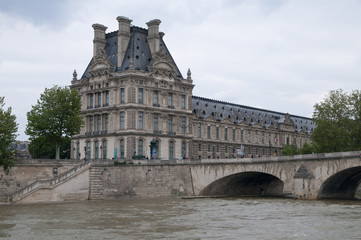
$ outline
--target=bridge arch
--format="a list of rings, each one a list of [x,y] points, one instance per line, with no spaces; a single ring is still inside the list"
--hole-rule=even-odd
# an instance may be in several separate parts
[[[281,196],[283,193],[284,182],[277,177],[270,174],[260,172],[250,171],[245,172],[237,173],[223,177],[214,181],[208,185],[201,191],[199,195],[204,196]]]
[[[324,181],[320,188],[318,195],[318,199],[354,199],[356,191],[361,182],[361,166],[357,167],[354,167],[343,170],[333,175]]]

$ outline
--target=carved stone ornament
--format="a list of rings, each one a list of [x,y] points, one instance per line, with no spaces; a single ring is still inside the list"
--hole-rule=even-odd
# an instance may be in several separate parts
[[[161,49],[154,55],[148,66],[149,71],[153,74],[156,75],[160,76],[164,78],[166,77],[169,78],[174,78],[175,76],[175,67],[172,60],[168,54],[162,49]]]
[[[93,57],[93,62],[90,67],[89,73],[91,77],[103,76],[105,75],[109,76],[111,72],[115,71],[113,70],[114,68],[105,52],[104,48],[103,50],[102,48],[94,58]]]

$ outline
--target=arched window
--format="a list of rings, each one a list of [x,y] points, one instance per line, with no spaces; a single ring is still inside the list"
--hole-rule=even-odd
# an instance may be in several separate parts
[[[81,143],[77,142],[76,147],[76,159],[79,160],[80,158],[80,144]]]
[[[175,142],[171,141],[169,143],[169,159],[174,159],[174,143]]]
[[[138,155],[143,155],[143,141],[144,140],[140,139],[138,141]]]
[[[99,143],[97,140],[95,143],[95,154],[94,158],[97,159],[99,158]]]
[[[125,153],[124,150],[125,152],[125,147],[124,140],[120,140],[120,159],[124,159],[125,157]]]
[[[106,140],[103,140],[102,146],[103,150],[103,159],[106,159],[107,157],[107,144]]]
[[[183,159],[186,158],[186,142],[182,142],[182,154],[181,152],[182,156]]]
[[[89,141],[87,142],[87,146],[86,151],[87,149],[86,154],[86,159],[90,159],[91,157],[91,142]]]

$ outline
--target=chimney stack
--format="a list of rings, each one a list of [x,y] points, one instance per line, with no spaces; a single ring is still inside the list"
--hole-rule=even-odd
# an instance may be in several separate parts
[[[159,26],[161,22],[159,19],[155,19],[146,23],[148,27],[148,36],[147,38],[149,46],[152,56],[157,52],[159,51],[160,43]]]
[[[117,67],[121,67],[122,63],[124,59],[125,55],[130,39],[131,35],[130,34],[130,25],[132,21],[132,20],[126,17],[122,16],[119,16],[115,19],[117,19],[119,24],[118,39],[118,60]]]
[[[94,30],[93,50],[93,56],[95,57],[99,52],[101,50],[105,48],[106,41],[105,38],[105,32],[107,28],[106,26],[99,24],[93,24],[92,26]]]

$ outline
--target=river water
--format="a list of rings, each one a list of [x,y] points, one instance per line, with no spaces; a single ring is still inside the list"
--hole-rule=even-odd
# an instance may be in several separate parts
[[[71,239],[175,239],[306,239],[361,239],[361,201],[305,201],[289,199],[255,198],[236,198],[188,199],[166,198],[164,199],[126,199],[115,201],[91,201],[72,203],[39,204],[27,205],[0,205],[0,239],[60,239],[64,240]]]

